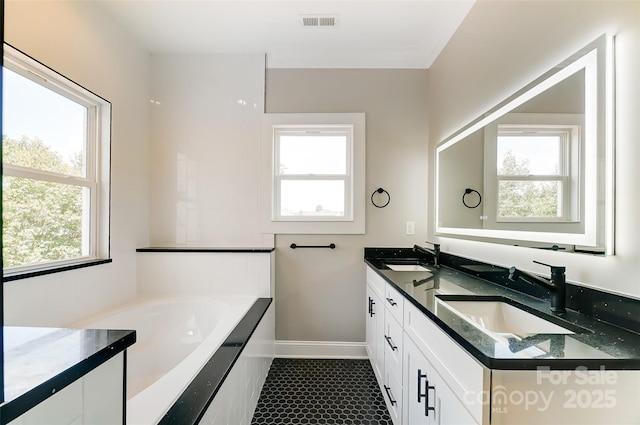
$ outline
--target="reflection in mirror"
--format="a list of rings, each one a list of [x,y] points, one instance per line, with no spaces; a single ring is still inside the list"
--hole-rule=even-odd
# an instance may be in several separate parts
[[[613,144],[611,126],[612,60],[612,38],[605,36],[601,37],[538,79],[440,144],[436,150],[436,234],[441,235],[549,249],[612,255]]]

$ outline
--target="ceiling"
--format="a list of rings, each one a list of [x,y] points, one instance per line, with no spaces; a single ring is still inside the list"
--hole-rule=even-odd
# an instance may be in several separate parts
[[[150,53],[266,53],[268,68],[429,68],[471,8],[475,0],[417,0],[395,1],[341,0],[287,0],[283,1],[261,0],[126,0],[105,0],[99,3]],[[337,25],[333,27],[306,27],[302,25],[302,15],[335,16]]]

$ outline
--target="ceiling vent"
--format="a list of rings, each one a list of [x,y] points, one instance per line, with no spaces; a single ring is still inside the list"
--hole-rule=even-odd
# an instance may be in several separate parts
[[[303,27],[316,28],[332,28],[337,27],[338,23],[338,15],[301,15],[301,22]]]

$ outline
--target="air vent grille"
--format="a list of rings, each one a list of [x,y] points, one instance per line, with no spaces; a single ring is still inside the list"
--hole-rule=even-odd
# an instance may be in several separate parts
[[[328,28],[337,27],[338,23],[338,15],[302,15],[301,17],[302,27]]]

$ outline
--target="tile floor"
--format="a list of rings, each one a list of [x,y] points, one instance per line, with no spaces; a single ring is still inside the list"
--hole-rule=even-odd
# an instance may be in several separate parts
[[[368,360],[319,359],[286,359],[276,358],[273,362],[258,402],[251,425],[280,424],[319,424],[364,425],[393,425],[373,371]]]

